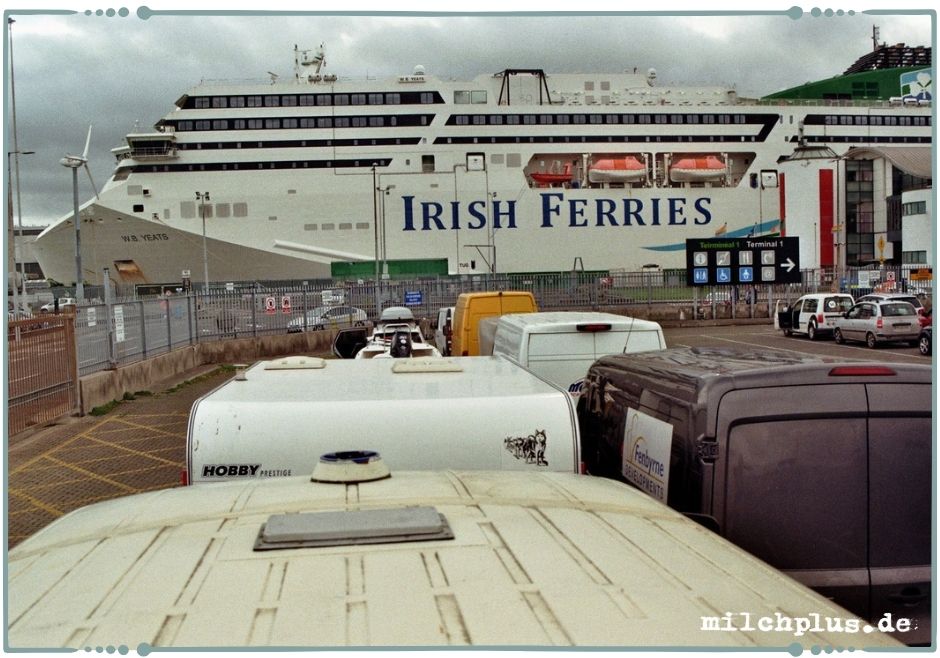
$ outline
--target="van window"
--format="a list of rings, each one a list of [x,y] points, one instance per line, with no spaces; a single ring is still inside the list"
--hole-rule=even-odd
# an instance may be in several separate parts
[[[725,518],[725,536],[731,541],[780,569],[830,569],[863,568],[867,567],[867,475],[866,418],[788,420],[742,424],[732,427],[728,437],[727,464],[728,497]]]
[[[931,527],[931,465],[934,461],[931,451],[931,418],[874,418],[870,419],[871,563],[872,568],[930,563]]]
[[[620,350],[626,353],[638,352],[663,349],[664,345],[660,341],[660,333],[656,331],[628,331],[627,338],[625,346],[621,346]]]
[[[824,313],[843,313],[847,311],[852,307],[853,303],[851,298],[843,296],[836,296],[832,297],[827,297],[824,301]]]

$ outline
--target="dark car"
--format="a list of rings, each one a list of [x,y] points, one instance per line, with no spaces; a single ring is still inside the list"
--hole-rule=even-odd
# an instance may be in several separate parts
[[[927,325],[921,329],[919,337],[918,346],[921,354],[929,357],[932,353],[932,325]]]

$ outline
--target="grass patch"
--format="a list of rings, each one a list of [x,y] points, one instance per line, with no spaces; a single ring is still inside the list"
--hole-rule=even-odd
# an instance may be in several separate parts
[[[104,415],[108,413],[121,404],[121,401],[113,400],[105,404],[94,408],[89,412],[89,415],[94,416],[100,416]]]
[[[222,374],[234,373],[235,369],[234,365],[224,364],[209,372],[191,379],[182,382],[164,391],[164,394],[174,393],[179,391],[188,386],[199,383]]]

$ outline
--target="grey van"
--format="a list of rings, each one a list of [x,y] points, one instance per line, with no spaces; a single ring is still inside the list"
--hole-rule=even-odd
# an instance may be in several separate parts
[[[931,641],[932,402],[930,365],[835,361],[769,350],[710,348],[671,348],[666,350],[600,358],[589,370],[578,406],[583,458],[589,472],[626,481],[704,524],[728,539],[863,618],[877,622],[886,615],[912,620],[912,631],[895,636],[908,644],[927,644]]]

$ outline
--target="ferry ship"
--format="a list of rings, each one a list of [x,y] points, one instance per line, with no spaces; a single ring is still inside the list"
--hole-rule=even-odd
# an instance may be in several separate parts
[[[881,82],[856,82],[872,72],[860,70],[834,78],[806,99],[793,89],[764,99],[746,99],[727,87],[674,87],[658,85],[655,70],[588,74],[549,74],[539,69],[508,69],[463,82],[436,78],[417,65],[410,73],[384,80],[352,80],[323,72],[324,50],[294,48],[294,74],[253,84],[204,82],[186,92],[150,132],[134,132],[113,152],[118,164],[101,193],[80,207],[83,281],[99,284],[105,267],[113,280],[125,283],[236,281],[372,276],[381,262],[384,275],[472,274],[625,269],[683,267],[686,238],[778,235],[784,232],[786,179],[779,163],[799,145],[819,145],[841,154],[853,146],[931,145],[930,50],[880,71]],[[34,248],[46,277],[64,283],[75,281],[75,232],[71,212],[40,234]]]

